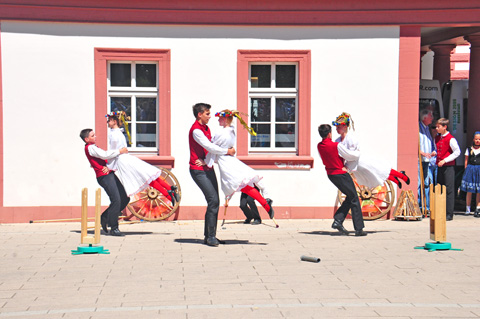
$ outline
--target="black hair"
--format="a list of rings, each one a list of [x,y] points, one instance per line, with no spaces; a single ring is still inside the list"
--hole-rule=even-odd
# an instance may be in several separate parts
[[[194,105],[193,104],[192,110],[193,108],[193,113],[196,119],[197,117],[198,119],[198,114],[204,112],[206,110],[210,110],[211,106],[211,105],[204,103],[198,103]]]
[[[318,131],[320,135],[322,138],[326,138],[331,131],[331,126],[328,124],[323,124],[318,127]]]
[[[93,130],[89,128],[85,129],[83,129],[80,133],[80,137],[84,143],[85,141],[85,140]]]

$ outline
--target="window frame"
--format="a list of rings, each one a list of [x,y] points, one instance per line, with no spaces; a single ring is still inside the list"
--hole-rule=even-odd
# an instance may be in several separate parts
[[[170,53],[170,49],[136,49],[114,48],[94,48],[95,90],[95,130],[97,137],[97,145],[103,148],[107,148],[107,127],[105,117],[107,113],[109,96],[107,81],[108,81],[108,62],[152,62],[157,64],[157,88],[158,92],[157,105],[157,113],[158,117],[157,122],[158,128],[157,132],[158,150],[147,154],[133,154],[137,157],[153,165],[160,165],[166,168],[173,168],[175,159],[171,155],[171,114],[170,77],[171,79]]]
[[[250,152],[248,132],[242,129],[237,129],[237,157],[242,161],[253,168],[262,169],[293,169],[308,170],[313,168],[313,158],[310,153],[311,149],[310,141],[311,114],[311,50],[237,50],[237,106],[239,111],[249,115],[250,85],[250,64],[273,63],[296,63],[297,65],[297,135],[297,149],[296,153],[258,152]],[[252,93],[257,95],[257,91]]]

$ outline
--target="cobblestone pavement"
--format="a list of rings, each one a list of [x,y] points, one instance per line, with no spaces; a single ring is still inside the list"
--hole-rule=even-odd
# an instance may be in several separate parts
[[[10,224],[0,225],[0,318],[237,318],[315,318],[338,317],[367,318],[480,318],[480,218],[456,215],[454,220],[447,223],[447,241],[464,251],[429,251],[413,248],[429,242],[429,220],[415,221],[378,220],[366,222],[367,237],[342,236],[330,227],[332,220],[278,220],[280,228],[274,228],[271,220],[265,220],[263,225],[245,225],[238,221],[227,221],[225,230],[219,226],[218,237],[226,241],[225,245],[210,247],[203,245],[203,221],[160,222],[122,225],[121,229],[127,237],[102,236],[102,245],[112,253],[108,255],[71,255],[80,243],[80,223]],[[319,257],[320,263],[300,261],[302,255]],[[351,230],[353,225],[348,219],[344,225]]]

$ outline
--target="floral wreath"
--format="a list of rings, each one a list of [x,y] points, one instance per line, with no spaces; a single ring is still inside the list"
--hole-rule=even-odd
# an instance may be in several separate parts
[[[214,115],[217,117],[237,117],[240,122],[244,128],[248,131],[250,135],[255,136],[257,135],[253,128],[248,126],[248,125],[245,121],[241,116],[239,111],[234,110],[224,111],[218,112]],[[241,113],[244,115],[248,117],[248,114]]]
[[[131,136],[129,130],[127,121],[130,121],[131,118],[123,111],[114,111],[105,115],[105,118],[106,116],[107,120],[111,118],[110,117],[116,116],[121,124],[124,126],[128,139],[130,145],[131,143]]]
[[[341,115],[338,116],[335,121],[332,121],[332,125],[334,126],[343,125],[341,124],[348,126],[346,127],[350,128],[350,122],[352,125],[353,131],[354,129],[354,123],[352,117],[351,119],[351,115],[345,112],[342,112]]]

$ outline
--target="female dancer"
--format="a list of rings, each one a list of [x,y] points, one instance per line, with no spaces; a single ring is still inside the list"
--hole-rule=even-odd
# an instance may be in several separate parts
[[[372,188],[382,185],[387,179],[396,183],[400,189],[402,185],[399,179],[403,180],[407,185],[410,184],[410,180],[404,171],[399,172],[391,168],[392,167],[382,160],[375,158],[370,158],[362,153],[357,161],[347,161],[346,166],[349,171],[354,173],[354,175],[359,184]],[[360,151],[359,147],[359,143],[356,137],[350,129],[350,125],[354,129],[352,120],[350,114],[344,112],[336,118],[337,119],[331,123],[336,127],[337,132],[341,136],[335,140],[346,146],[350,150],[356,150]]]
[[[475,132],[472,146],[467,148],[465,155],[465,172],[461,184],[460,189],[466,193],[466,215],[470,215],[470,210],[472,195],[472,193],[476,193],[476,209],[473,217],[480,217],[480,131]]]
[[[235,192],[240,191],[257,200],[268,213],[271,218],[275,217],[271,199],[266,198],[267,194],[265,187],[262,182],[262,177],[257,174],[254,170],[233,156],[223,155],[220,156],[208,153],[205,161],[197,160],[197,166],[205,165],[212,167],[214,163],[218,164],[220,172],[221,186],[227,201],[232,197]],[[225,148],[229,148],[234,146],[236,139],[234,127],[231,125],[234,117],[237,117],[250,134],[256,135],[252,128],[248,127],[240,115],[238,111],[224,110],[215,114],[216,117],[219,117],[219,124],[222,128],[212,139],[212,143]],[[263,194],[263,197],[255,187],[256,185]]]
[[[128,196],[132,196],[150,186],[156,189],[171,201],[173,207],[176,201],[180,201],[176,186],[171,186],[161,178],[161,171],[157,168],[141,160],[134,156],[127,154],[122,154],[108,162],[107,167],[111,170],[115,171],[117,175],[124,187]],[[113,112],[105,116],[108,118],[108,126],[110,129],[108,133],[109,144],[108,149],[113,150],[119,149],[127,146],[125,137],[119,127],[119,116],[124,117],[124,112]]]

